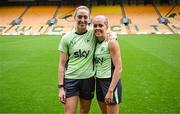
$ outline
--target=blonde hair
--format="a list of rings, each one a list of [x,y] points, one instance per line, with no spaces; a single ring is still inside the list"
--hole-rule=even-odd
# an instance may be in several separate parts
[[[90,16],[90,11],[88,7],[84,6],[80,6],[76,8],[73,15],[73,16],[75,20],[75,15],[76,17],[77,13],[80,9],[84,9],[88,11],[89,13],[89,18]]]
[[[109,26],[109,22],[107,17],[103,15],[96,15],[93,20],[93,21],[97,19],[103,20],[105,25],[106,25],[107,28],[105,40],[108,41],[112,40],[117,38],[117,34],[110,31],[108,31]]]
[[[94,19],[103,19],[104,20],[104,24],[108,27],[107,28],[109,27],[108,22],[108,18],[106,16],[102,15],[96,15]]]

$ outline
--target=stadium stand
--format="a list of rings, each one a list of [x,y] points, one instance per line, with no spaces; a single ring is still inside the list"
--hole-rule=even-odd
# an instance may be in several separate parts
[[[165,33],[170,31],[165,27],[165,26],[158,23],[157,19],[158,17],[155,11],[152,6],[153,5],[145,5],[147,6],[142,5],[134,6],[136,5],[132,5],[130,6],[126,5],[124,6],[127,17],[131,20],[131,24],[129,25],[131,29],[131,32],[134,33],[145,33],[143,34],[157,33],[157,34],[162,32]]]
[[[73,20],[72,16],[74,11],[76,7],[74,6],[61,6],[59,11],[58,16],[57,14],[58,20],[57,25],[63,26],[63,30],[66,31],[70,31],[73,27]],[[65,23],[67,24],[64,24]]]
[[[169,24],[171,27],[175,32],[175,33],[179,33],[180,31],[180,6],[170,6],[172,7],[165,5],[163,6],[158,6],[158,10],[159,8],[160,10],[163,14],[163,16],[169,20]]]
[[[7,7],[0,7],[0,24],[3,25],[7,25],[11,23],[11,21],[17,18],[22,14],[26,7],[22,6],[9,6]]]
[[[27,12],[24,16],[23,19],[23,21],[21,25],[24,26],[26,26],[28,30],[29,25],[30,26],[32,26],[31,30],[28,32],[30,32],[29,34],[33,33],[38,34],[39,29],[38,31],[39,28],[40,30],[39,26],[40,28],[42,25],[45,30],[42,29],[42,31],[44,31],[49,32],[44,28],[47,28],[48,27],[47,22],[53,15],[53,14],[56,10],[57,6],[32,6]]]
[[[46,24],[48,19],[50,19],[53,15],[54,11],[55,13],[56,7],[57,6],[34,6],[30,7],[28,11],[26,13],[22,18],[23,20],[22,25],[44,25]]]
[[[92,19],[95,15],[103,15],[107,16],[109,20],[110,30],[113,31],[114,31],[120,34],[127,34],[127,31],[125,27],[121,22],[120,24],[120,20],[122,17],[121,9],[119,5],[114,5],[116,6],[92,6],[91,11],[92,15]]]
[[[116,32],[119,34],[163,34],[180,33],[180,6],[176,5],[180,2],[174,1],[163,2],[159,0],[155,2],[157,4],[153,4],[151,0],[145,0],[147,1],[142,0],[136,1],[138,0],[124,0],[124,3],[117,1],[112,0],[104,2],[91,1],[87,2],[88,1],[82,1],[77,3],[72,0],[64,2],[52,2],[38,1],[34,0],[33,2],[21,2],[23,1],[17,2],[3,2],[3,5],[9,4],[12,5],[21,5],[19,6],[4,6],[0,7],[0,34],[7,35],[12,35],[23,34],[27,35],[32,34],[36,35],[45,34],[62,34],[69,31],[73,28],[73,20],[72,16],[75,9],[77,5],[86,4],[90,7],[91,11],[91,19],[96,15],[106,15],[109,19],[110,25],[109,29],[114,32]],[[166,21],[169,23],[162,23]]]

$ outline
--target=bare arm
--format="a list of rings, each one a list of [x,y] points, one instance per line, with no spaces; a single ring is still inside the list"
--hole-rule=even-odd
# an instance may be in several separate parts
[[[63,84],[64,79],[64,75],[65,67],[67,59],[68,58],[66,53],[62,52],[60,54],[59,63],[58,74],[59,80],[59,84]]]
[[[118,42],[115,40],[110,40],[109,43],[109,48],[112,59],[112,61],[115,67],[114,73],[113,74],[111,83],[108,91],[113,92],[113,91],[115,88],[120,78],[122,71],[122,64],[121,59],[120,48]]]
[[[112,102],[113,100],[113,92],[120,78],[120,77],[122,70],[121,58],[120,51],[118,43],[115,39],[111,39],[113,40],[110,40],[108,45],[112,59],[112,61],[115,67],[114,72],[112,77],[112,81],[111,82],[107,93],[105,98],[105,102],[108,104]]]
[[[59,80],[59,84],[64,85],[64,75],[66,62],[68,57],[66,53],[62,52],[61,51],[59,61],[58,76]],[[65,92],[63,87],[59,89],[59,98],[62,103],[65,103],[66,101],[66,97]]]

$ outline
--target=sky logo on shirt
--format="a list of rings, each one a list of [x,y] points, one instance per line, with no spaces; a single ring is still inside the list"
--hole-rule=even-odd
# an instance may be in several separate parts
[[[96,65],[97,64],[101,64],[102,65],[104,61],[104,58],[103,57],[101,58],[96,57],[95,60]]]
[[[90,50],[86,51],[84,50],[83,52],[80,48],[78,51],[74,52],[74,54],[75,58],[80,57],[85,57],[86,58],[89,54]]]

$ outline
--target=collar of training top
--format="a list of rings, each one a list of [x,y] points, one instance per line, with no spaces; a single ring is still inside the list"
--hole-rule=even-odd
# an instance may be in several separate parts
[[[81,33],[75,32],[75,34],[80,35],[82,35],[86,33],[87,31],[86,29],[86,31]]]

